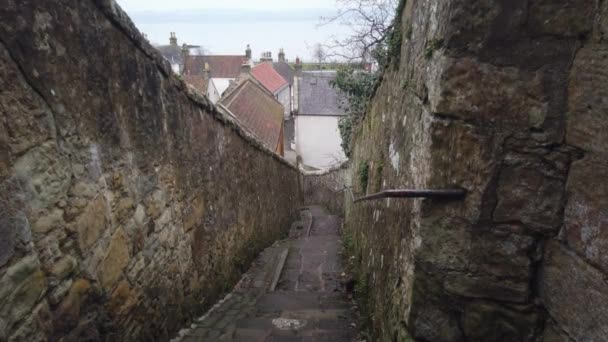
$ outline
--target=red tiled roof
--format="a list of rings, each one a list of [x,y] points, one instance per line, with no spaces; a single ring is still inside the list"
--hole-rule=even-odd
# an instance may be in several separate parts
[[[256,65],[252,70],[251,74],[265,87],[274,94],[275,92],[284,87],[288,83],[273,67],[272,63],[267,62]]]
[[[199,92],[204,95],[208,94],[207,93],[208,81],[204,79],[205,78],[201,75],[183,75],[183,78],[185,82],[193,87]]]
[[[251,80],[246,80],[241,84],[231,93],[220,101],[220,104],[230,111],[244,126],[260,139],[268,147],[275,152],[280,150],[280,145],[282,142],[281,134],[283,127],[283,106],[261,87]]]
[[[236,78],[240,73],[242,64],[247,62],[246,56],[228,56],[215,55],[211,56],[187,56],[185,61],[184,70],[184,74],[189,75],[202,75],[206,62],[209,66],[211,78]]]

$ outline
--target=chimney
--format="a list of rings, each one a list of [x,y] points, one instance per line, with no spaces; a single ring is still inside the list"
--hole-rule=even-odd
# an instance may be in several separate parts
[[[272,54],[271,52],[263,52],[260,59],[260,62],[271,62],[273,61]]]
[[[279,62],[286,62],[284,49],[282,48],[281,48],[278,55]]]
[[[295,66],[296,75],[300,76],[302,72],[302,67],[303,69],[302,63],[299,57],[296,57],[296,61]]]
[[[248,44],[245,53],[246,51],[245,55],[247,59],[247,60],[251,60],[252,58],[252,51],[249,44]]]
[[[241,67],[241,74],[249,74],[251,71],[251,65],[248,60],[247,62],[242,64]]]
[[[206,80],[209,80],[211,75],[211,71],[208,63],[206,61],[204,64],[203,74],[203,78]]]
[[[179,45],[178,44],[178,43],[177,39],[176,34],[175,32],[171,32],[170,35],[170,45],[175,46]]]

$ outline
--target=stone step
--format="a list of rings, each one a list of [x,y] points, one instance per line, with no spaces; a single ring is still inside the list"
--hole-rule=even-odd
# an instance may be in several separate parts
[[[249,341],[253,342],[260,341],[322,341],[327,338],[333,341],[350,341],[354,333],[348,319],[298,319],[276,318],[255,318],[253,319],[244,319],[237,322],[237,328],[234,335],[234,341]]]
[[[259,311],[264,312],[290,311],[307,310],[314,309],[318,310],[337,309],[348,309],[349,305],[341,293],[317,292],[277,292],[261,295],[256,306]]]

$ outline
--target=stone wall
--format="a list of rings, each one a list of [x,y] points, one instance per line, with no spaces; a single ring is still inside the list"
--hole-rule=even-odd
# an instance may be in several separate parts
[[[297,170],[256,142],[232,122],[218,113],[208,101],[189,92],[183,82],[172,75],[170,67],[142,37],[112,0],[82,0],[17,1],[5,0],[0,3],[0,341],[104,341],[113,340],[140,341],[167,340],[234,283],[258,251],[286,232],[299,207]]]
[[[331,214],[343,216],[345,208],[344,204],[346,200],[352,200],[351,196],[349,191],[344,189],[351,186],[350,177],[349,163],[345,163],[341,165],[327,170],[311,172],[302,171],[303,175],[303,183],[304,205],[320,205],[326,207]]]
[[[608,27],[608,4],[594,0],[524,0],[506,1],[449,0],[406,1],[400,14],[401,42],[375,94],[371,108],[356,135],[351,172],[356,193],[399,188],[434,189],[462,187],[469,191],[464,201],[394,199],[347,205],[347,232],[352,235],[360,278],[359,288],[366,298],[375,335],[382,341],[402,341],[409,337],[423,341],[569,341],[600,341],[608,338],[608,292],[605,248],[608,244],[607,225],[608,123],[605,32]]]

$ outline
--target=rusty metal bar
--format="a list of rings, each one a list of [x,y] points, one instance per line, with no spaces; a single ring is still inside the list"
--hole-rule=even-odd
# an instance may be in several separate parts
[[[467,192],[465,189],[451,189],[429,190],[427,189],[423,190],[401,189],[399,190],[387,190],[368,196],[359,198],[353,201],[354,203],[387,198],[420,198],[443,199],[461,199],[465,197]]]

